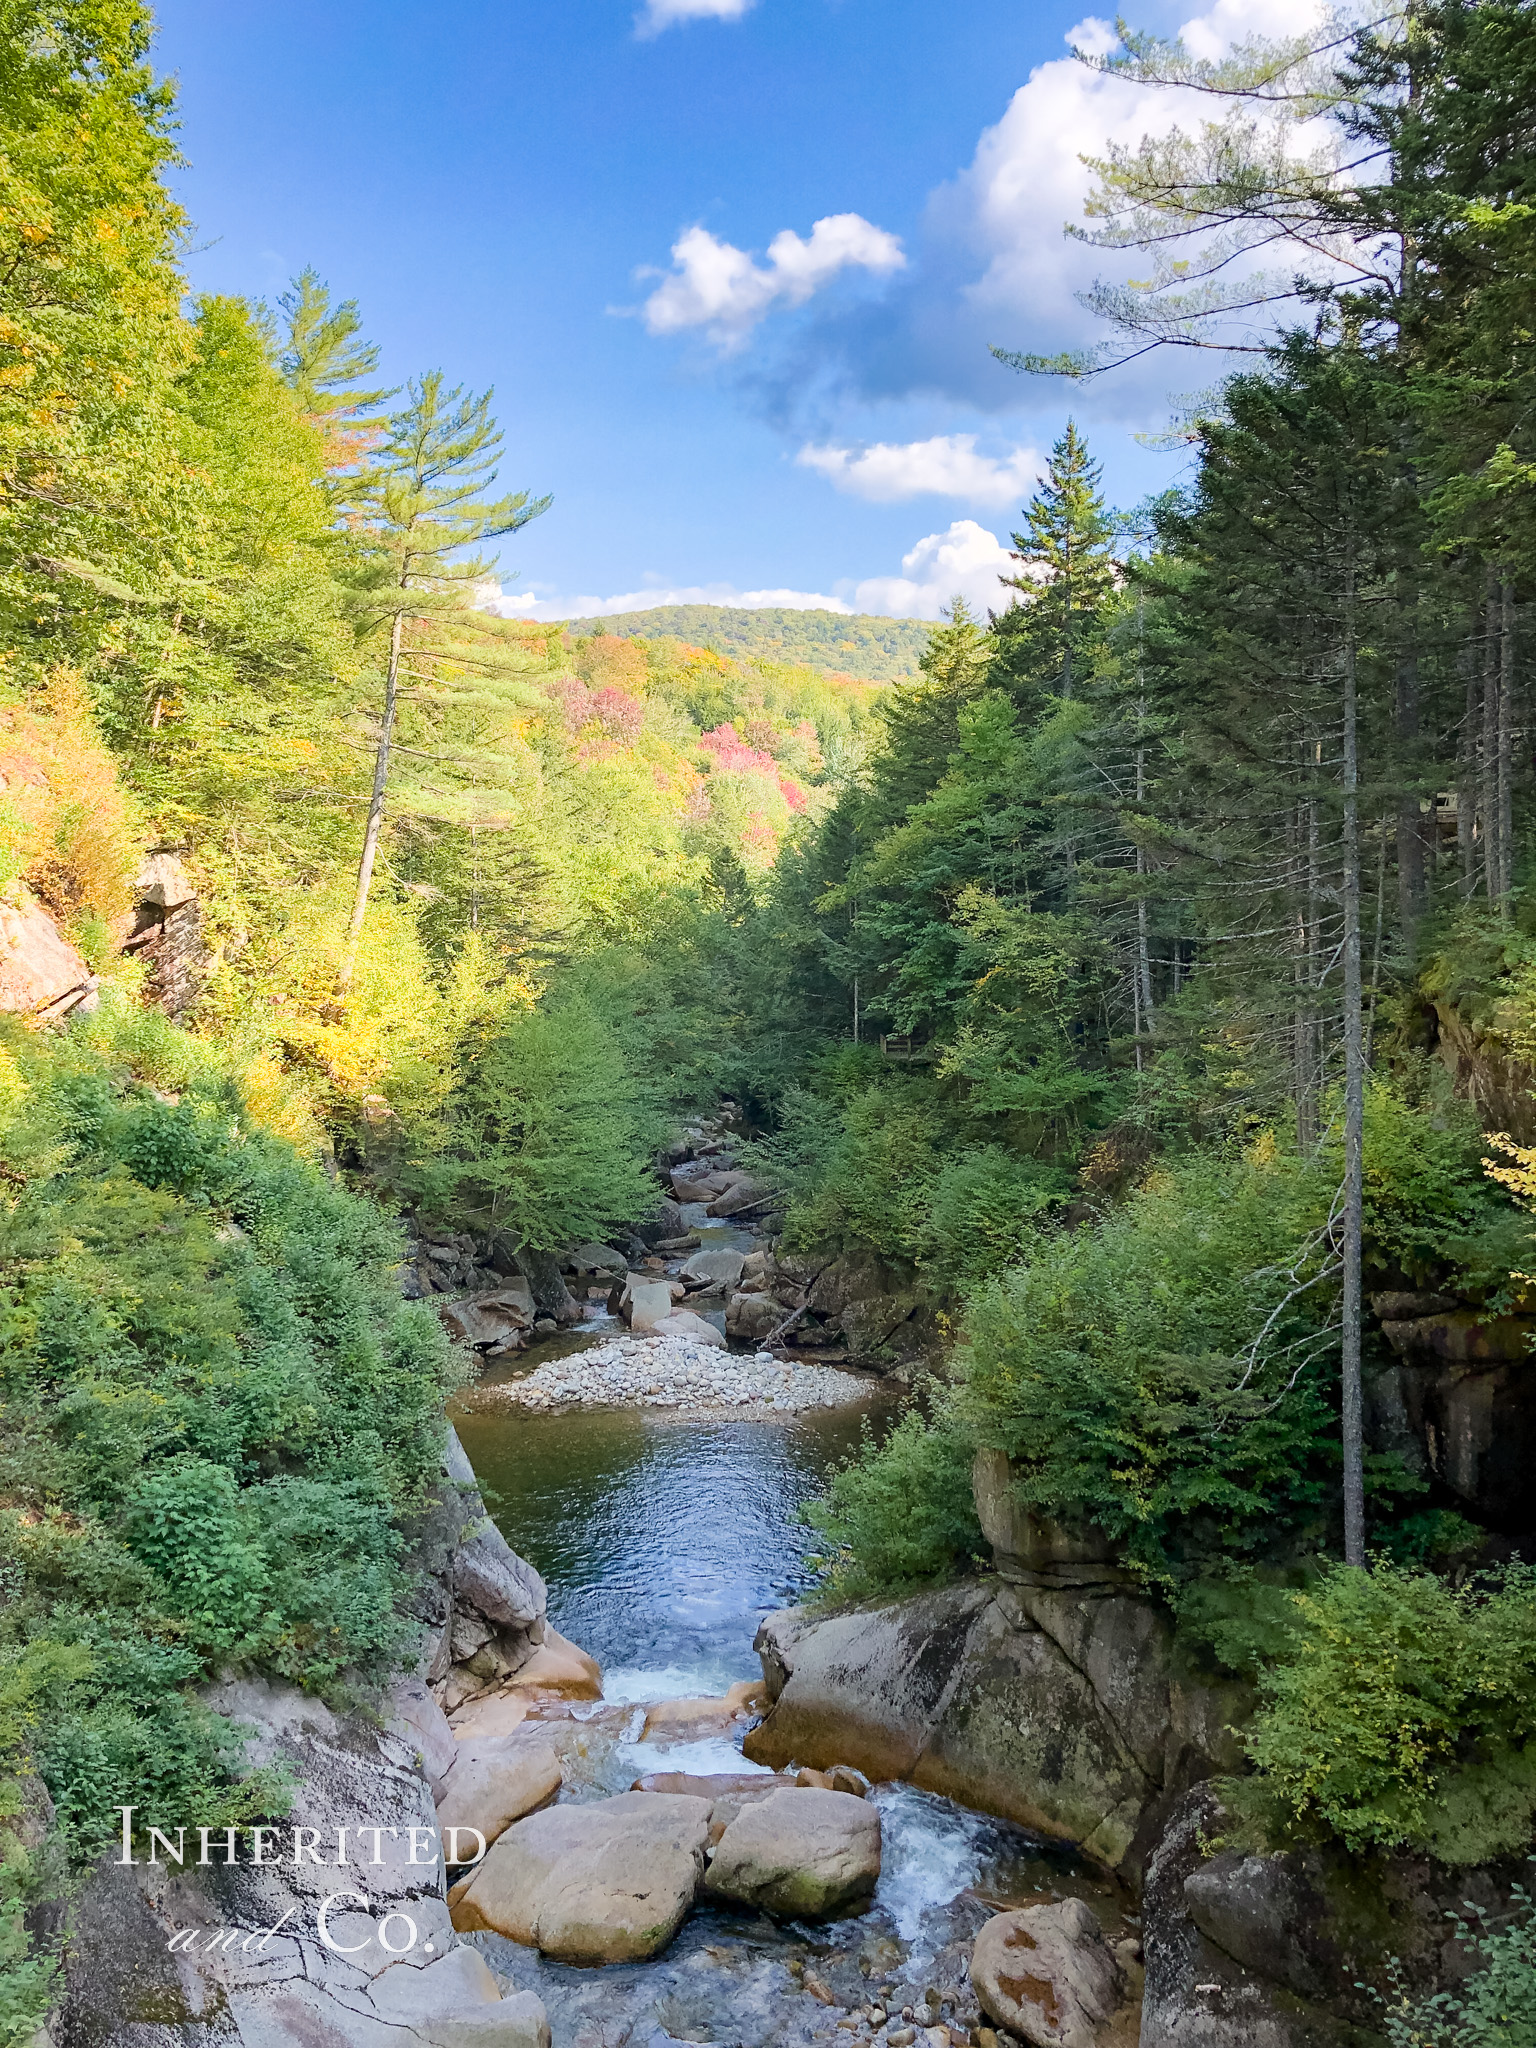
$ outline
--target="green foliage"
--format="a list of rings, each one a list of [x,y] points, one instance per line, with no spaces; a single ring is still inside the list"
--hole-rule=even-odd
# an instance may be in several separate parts
[[[983,1548],[970,1488],[972,1452],[966,1437],[940,1412],[934,1421],[911,1409],[878,1444],[867,1432],[861,1450],[830,1475],[824,1495],[805,1510],[809,1523],[834,1546],[824,1568],[824,1595],[842,1600],[900,1591],[947,1576]]]
[[[1153,1578],[1167,1582],[1188,1576],[1212,1555],[1255,1556],[1278,1551],[1316,1519],[1331,1477],[1330,1350],[1325,1333],[1330,1299],[1314,1232],[1327,1203],[1319,1177],[1281,1162],[1196,1160],[1157,1174],[1096,1228],[1040,1238],[1021,1264],[982,1284],[968,1299],[960,1412],[975,1441],[1000,1447],[1016,1462],[1023,1497],[1047,1516],[1095,1521]]]
[[[914,674],[930,630],[923,622],[862,615],[768,608],[743,610],[711,605],[682,605],[570,622],[567,630],[579,634],[596,633],[643,639],[671,638],[736,659],[800,663],[870,681],[902,681]]]
[[[380,1214],[256,1125],[216,1059],[159,1020],[114,1030],[111,1010],[64,1037],[36,1037],[11,1025],[0,1044],[0,1151],[6,1194],[0,1209],[0,1566],[8,1596],[0,1612],[0,1754],[42,1772],[72,1850],[88,1856],[111,1834],[116,1806],[135,1804],[147,1825],[220,1824],[277,1811],[286,1797],[280,1777],[244,1774],[237,1733],[198,1702],[195,1689],[219,1668],[257,1668],[313,1688],[355,1672],[381,1675],[405,1644],[398,1520],[424,1501],[441,1459],[442,1400],[453,1379],[447,1347],[431,1311],[403,1303],[392,1271],[398,1240]],[[145,1082],[175,1077],[181,1099],[167,1102]]]
[[[1245,1739],[1263,1802],[1291,1822],[1328,1828],[1353,1851],[1411,1846],[1453,1864],[1473,1864],[1526,1847],[1536,1815],[1536,1570],[1511,1566],[1456,1587],[1433,1575],[1378,1562],[1368,1571],[1335,1566],[1314,1590],[1296,1595],[1290,1643],[1262,1680],[1263,1705]]]
[[[1458,1944],[1474,1965],[1471,1975],[1456,1988],[1416,1999],[1407,1989],[1400,1966],[1394,1960],[1388,1994],[1381,1999],[1388,2048],[1536,2048],[1536,1904],[1524,1887],[1513,1888],[1510,1916],[1497,1924],[1484,1908],[1472,1907],[1468,1916],[1454,1916]]]
[[[577,990],[541,1009],[513,1011],[464,1049],[461,1080],[449,1102],[439,1144],[420,1159],[409,1178],[430,1206],[471,1213],[488,1229],[506,1233],[512,1243],[544,1251],[599,1236],[616,1223],[638,1219],[655,1207],[657,1191],[649,1162],[663,1131],[641,1085],[627,1067],[615,1032]]]

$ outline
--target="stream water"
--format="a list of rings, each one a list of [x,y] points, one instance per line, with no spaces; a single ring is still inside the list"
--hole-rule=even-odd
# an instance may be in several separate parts
[[[879,1386],[855,1408],[768,1420],[692,1419],[662,1411],[580,1411],[542,1416],[462,1397],[454,1419],[492,1515],[508,1542],[546,1576],[551,1623],[603,1664],[605,1699],[548,1725],[567,1769],[562,1800],[598,1799],[626,1789],[646,1770],[750,1771],[733,1737],[641,1741],[644,1703],[684,1695],[719,1695],[733,1681],[762,1675],[751,1641],[764,1613],[793,1602],[810,1582],[815,1539],[797,1512],[866,1428],[884,1428],[896,1410]],[[659,2048],[674,2040],[747,2047],[829,2040],[842,2020],[850,2044],[870,2030],[849,2017],[876,2000],[894,2013],[911,2005],[919,2026],[944,2018],[961,2042],[975,2011],[964,1979],[970,1939],[983,1920],[999,1908],[1074,1893],[1091,1900],[1111,1938],[1121,1931],[1123,1902],[1103,1878],[1058,1845],[901,1784],[875,1790],[883,1824],[883,1873],[871,1912],[815,1930],[705,1905],[695,1910],[667,1951],[649,1963],[584,1970],[558,1965],[491,1933],[473,1936],[502,1977],[544,1999],[557,2048]],[[604,1317],[551,1343],[572,1350],[613,1330]],[[515,1371],[550,1356],[546,1345]]]

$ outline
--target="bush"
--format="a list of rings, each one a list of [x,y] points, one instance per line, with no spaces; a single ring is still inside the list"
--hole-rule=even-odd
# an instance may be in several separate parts
[[[1399,1967],[1392,1968],[1390,1994],[1382,2001],[1389,2048],[1536,2048],[1536,1910],[1529,1894],[1518,1886],[1513,1891],[1514,1917],[1502,1927],[1491,1927],[1485,1914],[1477,1912],[1478,1924],[1458,1917],[1460,1943],[1480,1965],[1464,1985],[1415,2001],[1404,1988]]]
[[[1294,1163],[1260,1159],[1235,1162],[1201,1160],[1158,1174],[1097,1228],[1037,1238],[1026,1263],[984,1284],[968,1299],[959,1416],[975,1441],[1004,1449],[1016,1463],[1029,1501],[1048,1515],[1095,1520],[1151,1577],[1172,1585],[1211,1559],[1265,1555],[1294,1541],[1331,1492],[1336,1455],[1330,1397],[1336,1351],[1327,1334],[1330,1297],[1314,1229],[1327,1207],[1322,1184]]]
[[[915,1411],[906,1414],[878,1446],[868,1434],[859,1453],[833,1472],[822,1499],[807,1507],[807,1519],[835,1548],[826,1566],[825,1590],[839,1598],[858,1598],[941,1579],[984,1547],[971,1492],[972,1452],[963,1437],[942,1416],[931,1422]]]
[[[1259,1776],[1252,1793],[1291,1824],[1323,1826],[1353,1851],[1406,1847],[1425,1850],[1449,1864],[1470,1865],[1524,1848],[1530,1842],[1536,1797],[1536,1567],[1507,1567],[1457,1589],[1434,1575],[1377,1562],[1369,1571],[1335,1566],[1314,1590],[1296,1595],[1288,1650],[1261,1678],[1262,1707],[1245,1739]]]

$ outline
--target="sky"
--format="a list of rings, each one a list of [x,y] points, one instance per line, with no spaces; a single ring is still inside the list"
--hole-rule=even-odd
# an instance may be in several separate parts
[[[497,488],[553,494],[553,506],[501,550],[502,611],[548,619],[676,602],[812,605],[932,619],[954,594],[997,605],[1011,531],[1070,412],[1087,435],[1112,503],[1128,508],[1179,479],[1188,456],[1137,440],[1165,425],[1171,400],[1210,380],[1209,364],[1164,351],[1087,386],[1016,375],[988,347],[1050,350],[1096,340],[1101,331],[1074,296],[1097,276],[1133,275],[1138,261],[1066,239],[1091,179],[1079,157],[1174,120],[1175,98],[1092,72],[1068,47],[1111,48],[1112,29],[1052,0],[434,0],[160,0],[157,64],[179,81],[182,165],[175,183],[194,224],[187,269],[193,289],[273,300],[307,263],[359,309],[391,383],[433,367],[477,391],[491,385],[507,448]],[[1133,18],[1211,55],[1238,36],[1287,30],[1310,14],[1312,0],[1215,0],[1204,14],[1153,0]]]

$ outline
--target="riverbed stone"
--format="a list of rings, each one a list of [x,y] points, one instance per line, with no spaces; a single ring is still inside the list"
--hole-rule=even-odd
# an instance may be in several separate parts
[[[519,1735],[458,1744],[455,1761],[444,1779],[437,1803],[438,1830],[447,1857],[455,1841],[450,1829],[461,1830],[455,1862],[471,1862],[477,1854],[471,1831],[477,1831],[487,1849],[509,1826],[556,1799],[564,1779],[561,1764],[547,1745]]]
[[[734,1683],[723,1696],[692,1696],[657,1702],[648,1708],[640,1739],[647,1740],[658,1734],[726,1728],[734,1721],[761,1710],[766,1704],[766,1692],[761,1680],[748,1680]]]
[[[512,1692],[541,1697],[593,1700],[602,1698],[601,1667],[588,1653],[546,1624],[542,1642],[510,1678],[507,1685]]]
[[[873,1894],[881,1868],[881,1829],[878,1811],[866,1801],[842,1792],[794,1789],[745,1805],[723,1832],[706,1876],[706,1888],[714,1895],[790,1919],[826,1920],[861,1910]]]
[[[1104,2048],[1106,2028],[1126,2002],[1126,1982],[1092,1909],[1081,1899],[1072,1898],[993,1916],[977,1933],[970,1978],[983,2009],[991,2019],[1035,2048]]]
[[[596,1964],[644,1960],[659,1952],[673,1936],[689,1908],[703,1872],[711,1806],[707,1800],[678,1795],[628,1793],[602,1802],[551,1808],[516,1823],[501,1836],[454,1908],[454,1923],[461,1931],[486,1928],[568,1963]]]
[[[679,1276],[688,1287],[695,1289],[732,1288],[741,1279],[746,1257],[741,1251],[725,1247],[707,1247],[694,1254],[680,1269]]]
[[[736,1292],[729,1300],[726,1311],[726,1327],[728,1336],[740,1342],[760,1343],[767,1339],[793,1312],[771,1296],[762,1292]]]
[[[525,1283],[519,1286],[498,1286],[495,1291],[441,1304],[439,1312],[446,1331],[455,1341],[474,1347],[486,1346],[533,1327],[534,1315],[531,1292]]]

